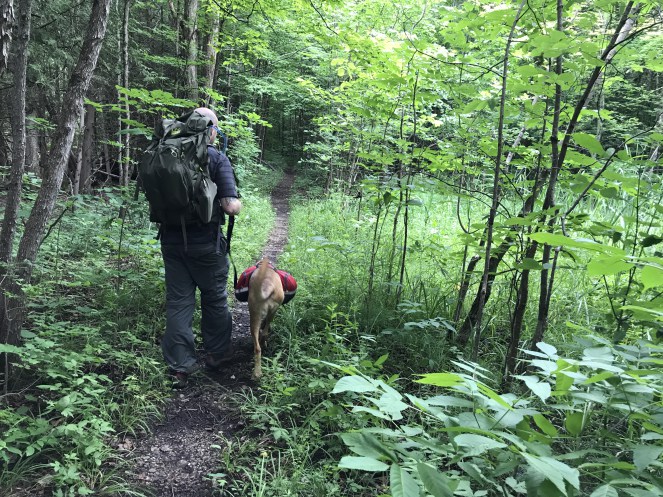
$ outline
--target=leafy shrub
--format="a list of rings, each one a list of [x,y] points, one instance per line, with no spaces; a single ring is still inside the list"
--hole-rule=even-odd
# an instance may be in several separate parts
[[[359,427],[340,436],[353,454],[340,459],[340,468],[389,474],[391,495],[409,497],[425,493],[436,497],[465,496],[513,496],[522,495],[547,497],[589,495],[593,497],[625,495],[637,497],[663,495],[663,481],[660,476],[663,433],[663,407],[660,401],[663,389],[662,348],[644,340],[635,345],[614,346],[604,339],[590,337],[580,341],[583,347],[575,358],[560,356],[554,346],[538,343],[539,352],[529,352],[529,373],[517,377],[527,387],[521,392],[498,393],[491,386],[493,374],[476,364],[460,361],[453,362],[460,372],[424,374],[417,383],[445,389],[450,393],[418,395],[401,394],[391,382],[356,374],[343,377],[336,384],[332,393],[342,395]]]
[[[0,346],[0,352],[12,352],[20,359],[11,371],[9,395],[2,399],[0,414],[0,490],[29,485],[24,475],[36,474],[31,484],[51,489],[55,495],[112,494],[124,485],[107,463],[115,459],[113,445],[116,437],[147,430],[147,417],[157,415],[166,388],[157,340],[162,304],[160,258],[153,234],[147,228],[145,208],[141,204],[133,205],[124,221],[116,217],[124,199],[123,191],[108,189],[98,196],[81,196],[70,204],[43,244],[31,284],[24,287],[29,313],[20,347]]]

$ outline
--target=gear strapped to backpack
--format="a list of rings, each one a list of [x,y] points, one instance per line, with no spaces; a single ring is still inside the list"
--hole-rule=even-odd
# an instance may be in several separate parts
[[[213,220],[214,216],[222,216],[214,202],[218,188],[210,178],[208,166],[208,153],[207,148],[211,140],[213,122],[210,117],[194,111],[176,119],[163,119],[155,128],[152,142],[146,150],[139,165],[139,173],[144,191],[150,206],[150,220],[165,225],[181,225],[186,246],[186,225],[197,223],[207,224]]]

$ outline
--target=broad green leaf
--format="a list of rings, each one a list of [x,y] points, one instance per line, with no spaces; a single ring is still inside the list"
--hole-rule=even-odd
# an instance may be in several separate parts
[[[390,420],[392,419],[391,415],[384,412],[378,409],[375,409],[364,406],[355,406],[352,410],[353,413],[358,412],[365,412],[374,416],[381,419]]]
[[[490,379],[494,377],[491,371],[475,363],[471,363],[463,361],[457,361],[453,360],[452,362],[455,366],[468,372],[474,378],[478,376],[485,379]]]
[[[619,190],[615,187],[610,186],[612,187],[608,187],[600,189],[599,192],[602,197],[610,199],[615,199],[619,197]]]
[[[403,468],[396,464],[392,464],[390,471],[390,486],[392,497],[419,497],[420,490],[418,484],[410,474]]]
[[[514,408],[499,395],[491,389],[482,383],[477,384],[479,390],[485,395],[502,406],[510,410]]]
[[[380,366],[381,365],[388,359],[389,355],[390,354],[385,354],[381,356],[374,362],[375,367],[376,366]]]
[[[538,427],[547,435],[553,438],[558,436],[558,432],[554,425],[544,416],[540,414],[533,415],[533,419]]]
[[[587,347],[583,351],[583,362],[588,359],[597,359],[612,362],[614,359],[614,355],[611,347],[606,346]]]
[[[371,392],[376,390],[377,388],[374,384],[364,377],[358,376],[346,376],[340,379],[339,379],[331,393],[339,393],[349,391],[358,393]]]
[[[652,288],[663,286],[663,269],[655,266],[649,265],[645,265],[640,273],[641,279],[644,286],[645,290]]]
[[[542,360],[536,359],[530,361],[531,366],[536,367],[546,374],[551,374],[556,371],[558,367],[557,363],[550,360]],[[523,351],[529,355],[533,355],[532,351]],[[536,354],[541,354],[537,352]]]
[[[640,436],[641,440],[663,440],[663,434],[650,432],[648,432]]]
[[[604,154],[604,150],[601,144],[594,135],[592,135],[585,133],[574,133],[572,137],[575,143],[581,147],[587,149],[590,153],[600,155],[602,156]]]
[[[480,110],[484,109],[488,104],[488,102],[484,100],[471,100],[460,112],[460,114],[468,114]]]
[[[544,402],[550,397],[552,389],[550,384],[546,381],[542,379],[537,376],[527,375],[528,376],[520,375],[515,376],[524,381],[528,388]]]
[[[373,458],[367,457],[344,456],[339,463],[339,468],[346,469],[350,469],[374,472],[380,472],[389,470],[389,466],[386,464]]]
[[[543,475],[547,479],[554,484],[556,488],[565,495],[567,495],[565,483],[566,481],[574,488],[579,490],[579,471],[555,459],[548,457],[539,457],[523,452],[522,456],[527,460],[531,467]]]
[[[489,450],[499,448],[505,448],[507,445],[494,439],[479,435],[466,433],[468,434],[460,434],[453,439],[454,443],[461,447],[466,447],[469,449],[465,451],[465,456],[472,456],[479,455]]]
[[[464,383],[463,378],[456,374],[450,373],[432,373],[421,376],[423,377],[415,382],[426,384],[442,387],[453,387]]]
[[[649,489],[646,489],[622,487],[622,489],[628,496],[633,497],[660,497],[663,493],[663,492],[657,489],[656,493]]]
[[[343,441],[352,451],[360,456],[370,457],[375,459],[386,458],[392,461],[396,461],[395,453],[383,444],[378,438],[371,434],[363,432],[354,432],[350,433],[343,433],[341,437]]]
[[[658,459],[663,452],[663,447],[650,445],[639,445],[634,448],[633,461],[639,471],[643,471]]]
[[[584,358],[582,362],[583,366],[588,367],[595,369],[601,369],[612,372],[617,373],[622,373],[623,369],[617,366],[612,365],[612,364],[596,360],[588,360]]]
[[[659,243],[663,242],[663,237],[662,237],[655,235],[650,235],[646,237],[640,242],[642,246],[643,247],[648,247],[659,244]]]
[[[542,484],[546,481],[544,476],[538,471],[531,467],[528,467],[525,476],[525,483],[527,491],[527,495],[536,496],[541,496],[540,492]]]
[[[529,226],[535,224],[536,221],[533,220],[528,218],[527,219],[522,217],[512,217],[505,220],[504,223],[505,226]]]
[[[608,371],[604,371],[604,372],[599,373],[590,377],[582,383],[585,385],[596,383],[613,377],[616,375],[612,372]]]
[[[402,419],[401,411],[409,408],[409,405],[403,402],[397,397],[389,393],[385,393],[377,400],[371,400],[381,411],[386,413],[392,416],[392,419],[397,420]]]
[[[25,351],[21,348],[10,344],[0,344],[0,353],[20,354]]]
[[[642,306],[632,305],[627,305],[619,307],[621,309],[634,311],[634,313],[639,313],[642,315],[646,315],[648,319],[651,319],[659,321],[663,321],[663,312],[654,309],[650,309]]]
[[[603,485],[593,491],[590,497],[618,497],[618,493],[616,489],[609,485]]]
[[[571,435],[575,436],[579,436],[582,430],[583,426],[583,420],[584,416],[582,412],[571,412],[566,415],[565,421],[565,428]]]
[[[574,239],[559,234],[540,232],[529,235],[530,239],[553,246],[561,246],[584,249],[601,253],[611,254],[618,256],[625,257],[626,255],[624,251],[616,247],[601,244],[592,240]]]
[[[635,265],[631,263],[625,262],[622,257],[603,257],[597,258],[588,263],[587,267],[587,271],[590,276],[598,276],[611,275],[630,270]]]
[[[435,468],[425,463],[418,463],[417,468],[420,478],[426,490],[435,497],[453,497],[454,491],[456,486],[455,484],[453,490],[450,485],[452,481]]]
[[[451,407],[471,407],[475,404],[473,402],[467,399],[462,398],[453,396],[440,395],[438,396],[431,397],[426,400],[427,404],[434,406]]]
[[[562,393],[567,393],[574,382],[573,378],[563,373],[559,372],[556,375],[555,392]]]
[[[463,461],[458,463],[458,467],[459,467],[464,471],[474,480],[483,484],[489,483],[489,480],[483,474],[480,467],[473,463]]]
[[[529,258],[524,258],[520,263],[516,265],[517,269],[523,270],[538,271],[544,269],[541,263],[533,259]]]
[[[549,358],[553,359],[557,359],[557,351],[556,347],[553,346],[544,342],[538,342],[536,345],[539,350],[546,354]]]

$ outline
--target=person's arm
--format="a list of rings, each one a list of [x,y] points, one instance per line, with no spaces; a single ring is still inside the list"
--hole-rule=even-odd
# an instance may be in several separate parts
[[[228,215],[238,215],[241,209],[241,203],[238,196],[233,171],[230,162],[226,156],[221,154],[216,150],[210,149],[211,157],[212,161],[210,171],[213,181],[217,184],[218,194],[220,198],[220,205],[223,211]]]

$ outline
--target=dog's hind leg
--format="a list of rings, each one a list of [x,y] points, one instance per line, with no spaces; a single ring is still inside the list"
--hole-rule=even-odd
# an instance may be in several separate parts
[[[262,347],[267,347],[267,341],[269,337],[270,326],[272,321],[275,316],[279,306],[273,306],[268,310],[267,317],[263,320],[260,334]]]
[[[261,366],[261,357],[262,353],[261,342],[261,329],[262,319],[260,315],[250,315],[250,325],[254,346],[254,371],[252,375],[254,379],[260,379],[262,375]]]

